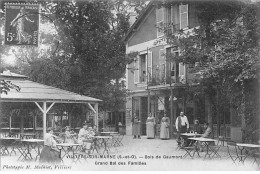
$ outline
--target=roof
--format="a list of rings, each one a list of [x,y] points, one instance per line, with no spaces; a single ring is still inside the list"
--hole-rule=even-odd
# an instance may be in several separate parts
[[[3,77],[5,79],[15,79],[19,78],[24,79],[28,78],[28,76],[26,76],[18,74],[11,72],[9,70],[7,71],[3,71],[3,73],[1,73],[1,77]]]
[[[162,0],[151,0],[144,10],[143,11],[138,17],[131,27],[130,28],[126,34],[124,38],[124,41],[127,42],[128,40],[137,29],[141,23],[142,23],[146,16],[153,7],[160,3],[171,3],[190,2],[199,1],[197,2],[202,2],[204,1],[196,0]],[[228,0],[230,1],[235,1],[233,2],[239,1],[243,2],[243,0]],[[208,0],[210,3],[210,1],[214,2],[216,0]],[[221,1],[226,2],[227,0],[218,0]]]
[[[96,103],[101,101],[103,101],[98,99],[82,95],[81,95],[71,92],[57,88],[45,85],[31,81],[17,78],[17,79],[10,80],[11,82],[12,83],[20,87],[22,89],[19,91],[14,90],[16,89],[12,89],[7,93],[9,94],[2,93],[0,99],[1,102],[47,102],[68,103]]]
[[[135,31],[142,22],[146,15],[148,14],[149,10],[151,10],[153,6],[153,2],[151,0],[149,3],[143,11],[138,17],[134,23],[133,24],[128,31],[125,36],[124,41],[127,41]]]

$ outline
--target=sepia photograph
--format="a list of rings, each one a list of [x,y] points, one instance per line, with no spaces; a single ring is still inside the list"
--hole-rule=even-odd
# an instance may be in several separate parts
[[[260,171],[260,165],[260,68],[259,63],[260,45],[260,0],[0,0],[0,155],[0,171],[13,171],[17,172],[38,171],[66,172],[71,171],[235,171]]]

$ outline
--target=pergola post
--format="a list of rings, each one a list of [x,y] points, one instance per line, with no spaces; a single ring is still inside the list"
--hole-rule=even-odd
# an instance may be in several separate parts
[[[11,132],[11,131],[12,125],[11,127],[12,121],[12,115],[10,113],[9,122],[9,132]]]
[[[95,124],[97,127],[97,132],[99,130],[98,119],[98,104],[97,102],[94,106],[95,112],[96,110],[95,117]]]
[[[46,120],[47,115],[46,108],[46,102],[43,102],[43,139],[45,139],[46,131],[46,122],[47,118]]]
[[[43,139],[45,139],[46,131],[47,114],[48,112],[52,107],[55,103],[54,101],[47,109],[47,102],[43,102],[43,109],[36,101],[35,103],[39,109],[40,109],[43,114]]]

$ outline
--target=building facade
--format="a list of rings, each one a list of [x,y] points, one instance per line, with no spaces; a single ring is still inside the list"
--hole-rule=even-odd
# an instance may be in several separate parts
[[[193,93],[188,92],[188,86],[196,86],[196,80],[197,78],[195,73],[190,73],[191,69],[197,66],[196,63],[193,65],[187,65],[169,58],[168,60],[167,55],[177,56],[181,53],[177,45],[167,43],[167,37],[162,27],[167,26],[167,32],[177,33],[177,30],[190,31],[199,25],[196,9],[196,2],[190,3],[183,3],[179,1],[166,6],[160,6],[155,2],[150,2],[143,13],[137,19],[130,29],[125,38],[127,54],[134,52],[138,53],[133,62],[127,65],[126,78],[126,86],[131,95],[127,98],[126,109],[126,135],[132,135],[132,116],[134,113],[140,118],[142,125],[141,131],[142,135],[146,135],[146,120],[149,113],[152,113],[156,119],[157,127],[156,134],[158,137],[161,118],[162,118],[165,112],[170,119],[171,124],[170,127],[171,136],[175,135],[175,120],[182,110],[188,118],[189,122],[192,124],[194,119],[198,119],[201,123],[208,120],[209,107],[204,98],[195,98]],[[227,127],[230,122],[230,116],[228,113],[225,120]],[[221,134],[230,134],[230,129],[225,129]]]

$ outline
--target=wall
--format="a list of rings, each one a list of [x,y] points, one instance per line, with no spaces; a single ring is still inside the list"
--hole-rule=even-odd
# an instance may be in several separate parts
[[[165,40],[162,39],[159,45],[155,47],[154,43],[159,43],[155,41],[157,40],[157,39],[156,16],[156,11],[154,7],[149,14],[148,12],[148,16],[144,18],[144,19],[138,28],[132,36],[127,42],[126,47],[126,52],[127,54],[133,51],[135,51],[144,53],[148,50],[146,49],[150,47],[149,52],[152,52],[152,55],[153,67],[159,64],[159,50],[164,48],[166,45]],[[128,89],[133,92],[126,102],[126,107],[127,111],[126,116],[126,135],[132,135],[132,124],[131,120],[132,114],[132,97],[135,96],[147,96],[146,87],[146,83],[143,84],[143,86],[138,85],[134,83],[134,74],[133,70],[130,69],[134,67],[134,63],[132,63],[128,65],[126,74],[127,80],[127,89]],[[197,16],[193,16],[197,14],[196,13],[194,4],[190,5],[189,6],[189,26],[192,27],[197,26],[198,22]]]
[[[142,22],[138,28],[132,36],[128,41],[128,46],[132,46],[138,44],[157,38],[157,30],[155,24],[156,26],[156,10],[153,8],[146,18]]]

